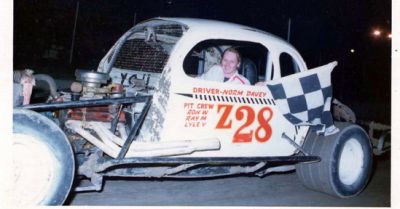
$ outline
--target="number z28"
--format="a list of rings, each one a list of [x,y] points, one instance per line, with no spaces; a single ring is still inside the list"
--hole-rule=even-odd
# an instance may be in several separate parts
[[[273,115],[273,113],[270,107],[264,107],[257,112],[255,112],[253,108],[249,106],[245,105],[239,107],[233,112],[233,105],[221,104],[217,106],[217,112],[221,114],[221,116],[216,125],[216,129],[232,129],[232,123],[238,121],[245,121],[235,132],[232,141],[234,143],[242,143],[251,142],[253,137],[259,142],[267,142],[270,138],[272,134],[272,129],[269,123]],[[254,123],[258,124],[257,128],[253,129],[245,129]],[[234,114],[235,121],[229,118],[230,114]]]

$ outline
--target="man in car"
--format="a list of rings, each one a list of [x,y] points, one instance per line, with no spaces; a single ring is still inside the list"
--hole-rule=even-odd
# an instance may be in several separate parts
[[[199,77],[202,79],[216,81],[237,84],[241,84],[250,85],[250,83],[248,79],[238,73],[238,70],[240,66],[241,62],[241,57],[239,53],[236,49],[232,48],[229,48],[224,51],[221,61],[220,65],[216,65],[212,67],[206,72]]]

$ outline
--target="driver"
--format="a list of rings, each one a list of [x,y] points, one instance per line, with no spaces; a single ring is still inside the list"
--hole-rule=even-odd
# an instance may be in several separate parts
[[[248,79],[238,73],[238,70],[240,66],[241,62],[241,57],[239,53],[236,49],[232,48],[229,48],[224,51],[221,61],[220,65],[216,65],[212,67],[206,72],[199,77],[199,78],[207,80],[223,82],[237,84],[241,84],[250,85],[250,83]]]

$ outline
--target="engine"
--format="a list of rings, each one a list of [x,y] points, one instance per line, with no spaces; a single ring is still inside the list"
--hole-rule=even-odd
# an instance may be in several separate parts
[[[71,92],[63,95],[63,101],[71,101],[88,100],[110,98],[120,98],[125,96],[124,86],[121,84],[117,84],[113,83],[107,85],[109,78],[108,74],[96,72],[80,70],[77,70],[75,74],[77,81],[73,82],[70,88]],[[126,123],[126,113],[131,111],[122,111],[124,105],[116,104],[103,107],[105,106],[97,107],[87,107],[70,109],[67,114],[67,119],[91,121],[111,122],[116,123],[120,122],[122,123]],[[124,107],[125,109],[130,107]],[[127,116],[131,118],[131,116]]]

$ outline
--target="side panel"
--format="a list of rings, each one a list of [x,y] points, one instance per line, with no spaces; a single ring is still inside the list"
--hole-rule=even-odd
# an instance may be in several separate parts
[[[144,141],[200,140],[211,138],[218,138],[221,144],[221,150],[196,152],[189,156],[215,157],[222,156],[230,157],[261,156],[286,156],[294,154],[297,149],[281,136],[284,133],[300,145],[308,131],[308,127],[296,127],[286,120],[279,111],[267,87],[239,85],[208,81],[190,77],[185,74],[183,68],[183,59],[196,43],[209,39],[225,39],[241,41],[249,41],[262,44],[274,54],[275,51],[286,50],[286,46],[273,42],[264,44],[266,40],[263,34],[255,33],[251,31],[239,30],[229,34],[221,29],[213,34],[205,33],[189,29],[177,44],[172,52],[165,71],[161,77],[168,82],[160,82],[158,90],[154,95],[153,104],[140,135],[139,140]]]
[[[266,87],[239,85],[222,83],[197,79],[184,76],[178,76],[173,79],[173,83],[182,84],[172,86],[164,124],[164,128],[161,135],[161,140],[198,140],[210,138],[219,138],[221,145],[221,150],[193,153],[192,156],[281,156],[290,155],[295,152],[295,148],[282,138],[282,132],[292,138],[296,138],[296,141],[301,141],[307,130],[305,127],[301,128],[294,126],[283,117],[278,110],[270,93]]]

